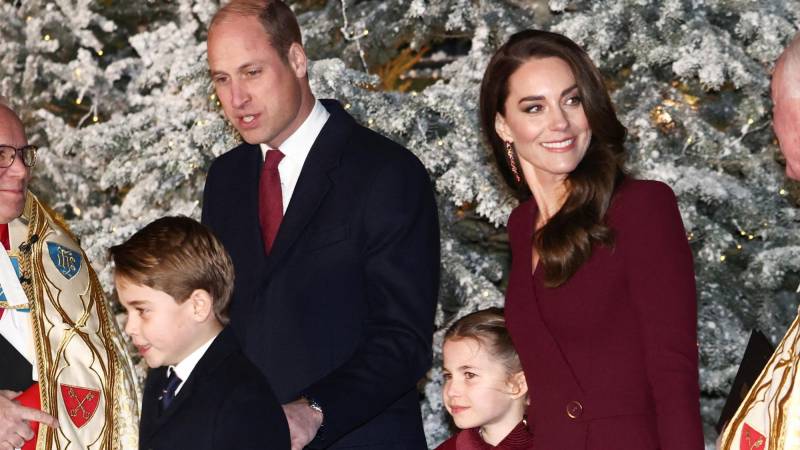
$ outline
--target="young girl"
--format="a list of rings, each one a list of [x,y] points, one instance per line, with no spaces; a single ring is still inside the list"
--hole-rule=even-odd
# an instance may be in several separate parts
[[[532,449],[532,436],[524,418],[527,405],[527,385],[520,361],[505,325],[502,308],[490,308],[467,315],[455,322],[445,334],[443,348],[443,369],[444,375],[443,400],[456,425],[463,430],[439,446],[437,450],[509,449]]]

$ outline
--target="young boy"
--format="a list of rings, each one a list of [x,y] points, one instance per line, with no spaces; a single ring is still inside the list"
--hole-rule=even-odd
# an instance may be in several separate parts
[[[228,253],[208,229],[188,217],[165,217],[152,222],[123,243],[109,249],[110,255],[115,264],[115,284],[120,301],[128,313],[126,331],[151,369],[146,380],[140,425],[140,449],[290,449],[288,425],[282,409],[263,375],[243,355],[231,329],[224,326],[228,323],[228,308],[233,286],[234,272]]]

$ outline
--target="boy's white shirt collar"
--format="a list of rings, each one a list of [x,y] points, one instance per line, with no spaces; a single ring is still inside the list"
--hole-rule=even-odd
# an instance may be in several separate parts
[[[278,168],[280,174],[284,214],[287,209],[293,192],[300,175],[302,168],[310,150],[328,119],[330,114],[319,100],[315,100],[313,108],[309,115],[299,128],[280,145],[279,149],[285,156],[280,162]],[[262,162],[265,158],[266,152],[272,148],[265,144],[260,144],[262,155]]]
[[[168,366],[167,374],[168,378],[173,370],[181,380],[180,384],[176,389],[175,394],[177,395],[199,361],[219,334],[219,332],[191,353],[183,360],[177,364]]]

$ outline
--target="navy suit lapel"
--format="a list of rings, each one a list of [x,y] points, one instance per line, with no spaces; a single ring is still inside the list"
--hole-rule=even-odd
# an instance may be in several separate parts
[[[312,146],[306,159],[285,215],[280,227],[267,262],[267,275],[271,272],[281,261],[292,246],[303,232],[322,202],[333,183],[328,173],[338,165],[348,137],[355,122],[341,107],[338,102],[323,100],[324,105],[331,115]]]
[[[156,431],[160,428],[162,423],[160,414],[158,397],[160,394],[161,387],[165,384],[166,378],[166,368],[162,367],[151,370],[148,374],[144,395],[142,409],[142,418],[140,421],[140,434],[143,440],[147,440],[151,438]]]
[[[152,385],[153,389],[152,394],[145,401],[151,402],[152,408],[150,408],[155,418],[149,420],[148,429],[144,429],[144,435],[149,439],[160,429],[167,424],[189,399],[192,395],[196,385],[201,382],[236,349],[235,338],[231,329],[227,326],[217,337],[201,358],[184,383],[168,408],[159,415],[160,403],[158,399],[160,392],[166,381],[166,367],[158,368],[157,376]],[[202,391],[196,395],[203,395]]]
[[[263,260],[263,242],[259,219],[259,184],[263,162],[263,157],[260,147],[256,145],[243,144],[247,146],[246,158],[243,159],[240,172],[244,178],[244,182],[235,184],[243,189],[239,192],[237,192],[234,198],[238,197],[242,202],[240,207],[233,210],[242,215],[238,217],[231,217],[230,219],[239,223],[250,224],[247,229],[248,237],[247,242],[258,242],[258,247],[253,249],[253,255],[254,260]]]
[[[231,203],[225,210],[227,214],[224,234],[234,238],[225,243],[234,260],[240,265],[237,269],[237,278],[235,286],[235,300],[231,304],[230,314],[236,320],[248,316],[252,308],[254,292],[258,286],[266,260],[258,213],[259,203],[259,183],[263,161],[260,146],[243,143],[242,154],[228,175],[232,177],[236,177],[237,181],[228,184],[230,190],[225,197]]]

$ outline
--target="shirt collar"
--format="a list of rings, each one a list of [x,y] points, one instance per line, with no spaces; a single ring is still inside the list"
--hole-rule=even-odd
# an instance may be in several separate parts
[[[286,161],[291,161],[293,165],[299,163],[301,167],[314,142],[321,131],[330,114],[321,103],[320,101],[315,99],[314,106],[309,115],[299,128],[281,144],[279,149],[285,155],[280,164],[282,164]],[[265,158],[266,152],[271,149],[268,145],[262,143],[260,146],[262,154],[262,160]]]
[[[169,376],[173,370],[182,381],[186,381],[199,361],[219,334],[219,332],[191,353],[183,360],[176,365],[168,367],[167,375]]]

